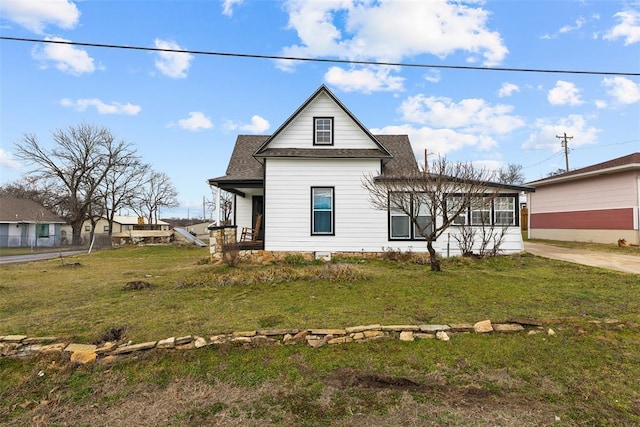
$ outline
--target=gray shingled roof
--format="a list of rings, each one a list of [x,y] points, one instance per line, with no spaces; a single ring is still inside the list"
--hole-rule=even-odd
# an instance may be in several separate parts
[[[27,199],[0,197],[0,222],[28,222],[65,223],[65,221],[52,213],[46,208],[34,201]]]
[[[284,148],[280,149],[265,149],[259,157],[295,157],[318,158],[378,158],[386,160],[383,171],[383,175],[390,176],[418,171],[416,160],[407,135],[376,135],[376,140],[392,155],[391,159],[379,149],[333,149],[329,148],[313,149]],[[270,136],[264,135],[238,135],[225,176],[209,179],[209,183],[214,183],[253,181],[261,181],[263,177],[263,166],[253,155]]]

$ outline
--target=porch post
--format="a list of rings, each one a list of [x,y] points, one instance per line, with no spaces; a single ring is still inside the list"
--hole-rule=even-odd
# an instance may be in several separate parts
[[[221,225],[221,190],[218,186],[217,191],[217,193],[216,198],[217,196],[216,205],[216,211],[217,221],[216,225],[219,226]]]

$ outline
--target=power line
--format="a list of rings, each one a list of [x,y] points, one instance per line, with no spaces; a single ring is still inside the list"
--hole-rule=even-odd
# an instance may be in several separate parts
[[[494,71],[563,74],[622,76],[640,76],[640,72],[591,71],[579,70],[546,69],[526,68],[494,67],[426,64],[420,63],[386,62],[358,60],[335,59],[285,56],[222,52],[163,48],[135,46],[79,42],[60,40],[50,40],[25,38],[0,36],[0,40],[40,43],[59,44],[88,47],[136,50],[158,52],[181,53],[199,55],[245,58],[278,60],[308,62],[387,66],[421,68],[451,69],[460,70]]]

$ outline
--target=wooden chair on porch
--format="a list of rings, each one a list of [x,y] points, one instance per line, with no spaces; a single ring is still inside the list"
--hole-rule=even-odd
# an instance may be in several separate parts
[[[258,214],[256,218],[255,226],[253,228],[249,227],[243,227],[241,233],[240,242],[257,242],[260,229],[261,226],[262,214]]]

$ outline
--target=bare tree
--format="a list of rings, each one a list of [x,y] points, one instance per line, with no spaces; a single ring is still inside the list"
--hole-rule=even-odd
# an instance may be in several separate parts
[[[158,216],[160,208],[168,208],[178,206],[177,197],[178,194],[169,177],[164,173],[148,171],[146,183],[138,192],[132,208],[139,216],[147,218],[149,224],[153,224],[158,222]]]
[[[524,183],[525,177],[522,171],[523,168],[522,165],[514,164],[508,164],[507,166],[498,170],[496,180],[497,178],[497,182],[505,184],[520,184]]]
[[[231,223],[231,217],[233,210],[233,195],[229,193],[218,188],[219,189],[215,189],[220,192],[220,205],[221,219],[220,217],[221,224],[216,225],[227,225]],[[207,206],[211,209],[212,213],[217,211],[217,195],[214,191],[213,200],[207,201]]]
[[[114,219],[116,212],[122,208],[133,208],[136,204],[135,202],[138,191],[146,186],[150,177],[150,165],[143,163],[133,150],[129,150],[122,155],[116,165],[110,169],[103,182],[98,189],[98,196],[103,210],[101,215],[107,219],[109,228],[108,235],[112,236]]]
[[[25,134],[22,141],[16,148],[16,157],[35,166],[28,174],[43,185],[50,185],[56,189],[61,198],[59,205],[66,213],[65,217],[73,227],[73,244],[79,244],[81,239],[81,230],[84,220],[88,218],[91,203],[95,203],[96,192],[108,172],[118,161],[122,153],[129,149],[128,143],[116,142],[109,129],[85,124],[53,131],[53,148],[46,149],[34,134]]]
[[[466,214],[473,200],[490,197],[487,184],[494,176],[486,170],[475,169],[470,163],[458,163],[448,162],[444,157],[434,161],[429,170],[391,177],[366,176],[362,182],[363,186],[369,193],[370,205],[376,209],[390,212],[392,224],[394,220],[409,222],[404,227],[413,227],[414,233],[425,239],[430,258],[431,271],[441,271],[441,264],[432,243],[437,239],[462,215]],[[492,192],[497,195],[497,188]]]

